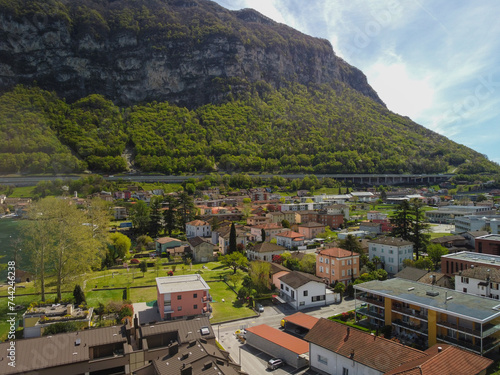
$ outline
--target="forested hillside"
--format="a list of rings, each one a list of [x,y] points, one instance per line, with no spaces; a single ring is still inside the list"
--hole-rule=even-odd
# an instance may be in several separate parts
[[[136,168],[144,172],[159,172],[169,174],[211,172],[215,171],[232,172],[236,171],[326,173],[442,173],[452,170],[462,173],[498,172],[498,166],[477,153],[388,110],[380,104],[346,86],[334,89],[326,85],[308,87],[298,84],[277,90],[262,81],[249,87],[245,94],[230,92],[228,100],[220,104],[210,104],[191,110],[164,102],[157,102],[121,108],[99,95],[91,95],[71,104],[44,90],[20,86],[0,97],[0,173],[42,173],[75,172],[87,169],[97,172],[118,172],[127,170],[125,161],[121,156],[127,146],[134,152]]]

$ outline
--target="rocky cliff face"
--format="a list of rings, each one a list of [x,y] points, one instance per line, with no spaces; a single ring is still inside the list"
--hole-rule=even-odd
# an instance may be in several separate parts
[[[192,108],[212,102],[219,102],[230,92],[236,93],[245,91],[251,83],[264,81],[276,88],[293,82],[307,84],[347,85],[378,102],[383,104],[362,73],[336,56],[328,41],[310,37],[267,18],[252,10],[231,12],[209,1],[128,1],[124,0],[91,2],[65,0],[51,2],[40,9],[23,13],[9,8],[0,9],[0,90],[6,90],[17,84],[36,84],[45,89],[52,90],[70,101],[95,93],[101,94],[121,105],[152,101],[167,101]]]

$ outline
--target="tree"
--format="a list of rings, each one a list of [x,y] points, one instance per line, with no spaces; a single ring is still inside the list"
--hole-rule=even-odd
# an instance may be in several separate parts
[[[237,269],[240,268],[246,268],[248,265],[248,259],[241,253],[236,251],[232,253],[219,257],[219,260],[223,265],[233,269],[233,274],[236,273]]]
[[[269,276],[271,271],[271,264],[267,262],[259,261],[251,261],[249,268],[249,274],[251,281],[251,285],[260,293],[269,290],[270,286],[270,280]]]
[[[372,258],[372,262],[375,266],[375,269],[378,269],[378,265],[382,264],[382,263],[381,259],[377,256],[375,256]]]
[[[285,228],[290,228],[290,222],[288,220],[284,219],[281,222],[281,223],[284,229]]]
[[[148,244],[153,242],[153,240],[150,236],[146,235],[141,235],[136,238],[136,249],[140,251],[141,251],[145,250]]]
[[[123,259],[130,256],[131,241],[129,237],[119,232],[116,232],[111,234],[109,238],[110,240],[110,249],[113,256],[113,260],[119,258]]]
[[[412,219],[410,240],[414,245],[414,252],[416,256],[416,260],[418,260],[420,251],[424,251],[429,243],[430,236],[427,232],[429,225],[425,223],[425,217],[424,212],[422,209],[423,204],[419,200],[414,200],[412,206],[413,221]]]
[[[148,267],[147,260],[146,259],[142,260],[139,264],[139,268],[143,274],[143,278],[146,271],[147,272]]]
[[[80,305],[84,302],[86,302],[85,294],[79,284],[77,284],[74,289],[73,291],[73,295],[75,302],[76,305]]]
[[[237,252],[237,235],[235,225],[233,221],[230,228],[229,243],[228,255],[229,254],[233,254],[231,253]]]
[[[178,200],[179,202],[179,211],[182,223],[182,227],[185,228],[185,224],[190,221],[191,221],[194,216],[195,208],[193,198],[186,192],[184,191],[179,194]]]
[[[100,241],[100,228],[93,227],[97,225],[90,222],[86,211],[79,209],[68,200],[52,198],[44,198],[30,207],[25,232],[25,247],[31,255],[31,267],[35,272],[40,283],[42,294],[42,300],[45,300],[45,276],[50,273],[55,279],[57,298],[60,301],[62,287],[69,279],[98,267],[102,259],[104,246]],[[104,229],[108,227],[103,225]]]
[[[161,261],[161,257],[158,257],[155,262],[155,264],[156,276],[159,277],[159,273],[161,269],[162,265]]]
[[[393,225],[393,229],[391,233],[394,237],[399,237],[405,240],[410,240],[410,232],[412,220],[410,213],[411,211],[410,204],[408,200],[403,200],[397,207],[390,219],[391,224]]]
[[[339,293],[341,297],[341,299],[346,288],[344,284],[341,282],[337,282],[334,287],[334,291],[335,293]]]
[[[414,266],[417,268],[421,269],[425,269],[429,271],[433,269],[433,263],[430,258],[424,257],[421,258],[416,260],[415,259]]]
[[[346,250],[357,253],[361,254],[363,252],[362,249],[360,242],[356,239],[356,237],[350,234],[348,234],[344,240],[339,241],[339,247]]]
[[[315,274],[316,266],[316,257],[314,254],[308,253],[306,253],[299,262],[301,271],[304,272],[308,273]]]
[[[142,234],[147,234],[149,229],[149,225],[151,220],[150,215],[150,209],[144,201],[140,200],[134,204],[130,210],[130,218],[132,222],[137,233]]]
[[[434,269],[437,269],[440,262],[442,256],[448,254],[448,249],[439,244],[434,243],[427,246],[427,251],[426,249],[429,258],[434,264]]]
[[[264,228],[261,228],[261,242],[265,242],[266,237],[266,233]]]
[[[178,202],[176,198],[174,196],[168,195],[167,195],[164,200],[164,201],[168,203],[168,208],[164,212],[164,227],[166,231],[167,231],[169,236],[173,233],[172,232],[176,227],[176,210],[178,206]]]
[[[162,217],[161,211],[161,203],[162,199],[156,196],[151,199],[150,206],[150,219],[148,232],[151,237],[157,237],[162,225],[161,221]]]

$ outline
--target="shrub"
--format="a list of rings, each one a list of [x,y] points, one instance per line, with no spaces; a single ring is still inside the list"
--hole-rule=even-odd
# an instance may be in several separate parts
[[[139,264],[140,262],[138,259],[134,258],[130,260],[130,263],[133,264]]]
[[[173,276],[174,274],[174,273],[172,270],[168,272],[167,275],[169,276]]]

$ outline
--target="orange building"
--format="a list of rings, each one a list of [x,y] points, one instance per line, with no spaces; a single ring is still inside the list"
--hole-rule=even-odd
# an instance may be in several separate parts
[[[316,261],[316,276],[322,279],[329,284],[339,281],[344,283],[346,285],[359,276],[359,254],[355,253],[339,248],[329,248],[321,251],[318,253]]]

